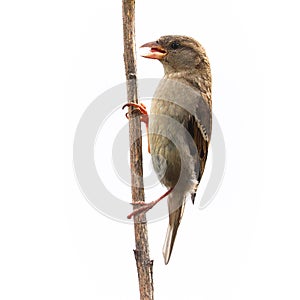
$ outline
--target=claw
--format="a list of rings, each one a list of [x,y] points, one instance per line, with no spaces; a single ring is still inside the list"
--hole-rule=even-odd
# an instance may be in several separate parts
[[[125,103],[127,104],[123,105],[122,109],[124,109],[126,107],[132,106],[138,109],[142,114],[143,115],[148,115],[146,108],[147,107],[143,104],[139,104],[131,102],[128,102],[130,103]]]

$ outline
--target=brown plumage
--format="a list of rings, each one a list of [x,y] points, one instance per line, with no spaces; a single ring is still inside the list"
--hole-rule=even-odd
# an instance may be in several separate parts
[[[169,189],[173,189],[168,197],[169,219],[169,224],[163,251],[165,263],[169,262],[177,232],[184,210],[186,196],[191,193],[191,198],[194,203],[198,185],[203,174],[207,157],[209,141],[210,141],[212,116],[211,111],[211,76],[210,65],[204,49],[198,42],[187,36],[162,36],[157,42],[146,43],[141,47],[149,50],[143,57],[157,59],[163,64],[165,74],[156,91],[152,101],[149,122],[150,148],[154,169],[162,183]]]

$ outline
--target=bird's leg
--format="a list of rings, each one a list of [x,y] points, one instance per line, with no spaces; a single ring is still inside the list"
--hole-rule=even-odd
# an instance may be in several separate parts
[[[172,192],[173,188],[170,188],[169,190],[157,199],[149,203],[141,202],[136,202],[132,204],[134,205],[138,205],[142,206],[134,210],[133,211],[133,212],[128,215],[127,218],[130,219],[134,216],[138,215],[142,213],[145,213],[152,208],[159,202],[167,196]]]
[[[146,108],[146,107],[143,103],[139,104],[134,103],[130,102],[128,102],[121,108],[123,109],[126,107],[132,106],[136,108],[142,114],[140,118],[141,120],[141,122],[145,123],[146,129],[147,138],[148,146],[148,151],[150,154],[150,149],[149,132],[148,128],[149,120],[148,114]],[[129,118],[129,116],[127,112],[125,115],[128,120]]]

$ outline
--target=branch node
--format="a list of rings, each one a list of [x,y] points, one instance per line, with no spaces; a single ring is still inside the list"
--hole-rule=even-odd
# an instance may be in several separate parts
[[[136,74],[134,73],[129,73],[128,75],[128,79],[131,80],[136,80],[137,78]]]

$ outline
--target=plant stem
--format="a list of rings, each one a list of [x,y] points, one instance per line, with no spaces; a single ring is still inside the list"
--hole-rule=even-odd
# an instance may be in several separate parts
[[[134,250],[139,282],[140,300],[154,300],[153,289],[153,262],[150,258],[149,253],[147,222],[145,214],[144,214],[134,216],[134,223],[135,243],[136,249]],[[135,45],[135,0],[122,0],[124,51],[124,59],[127,89],[127,96],[128,102],[138,103],[136,72]],[[142,152],[142,135],[140,117],[140,113],[129,106],[129,130],[130,152],[131,181],[132,199],[133,204],[136,202],[144,202],[143,165]]]

